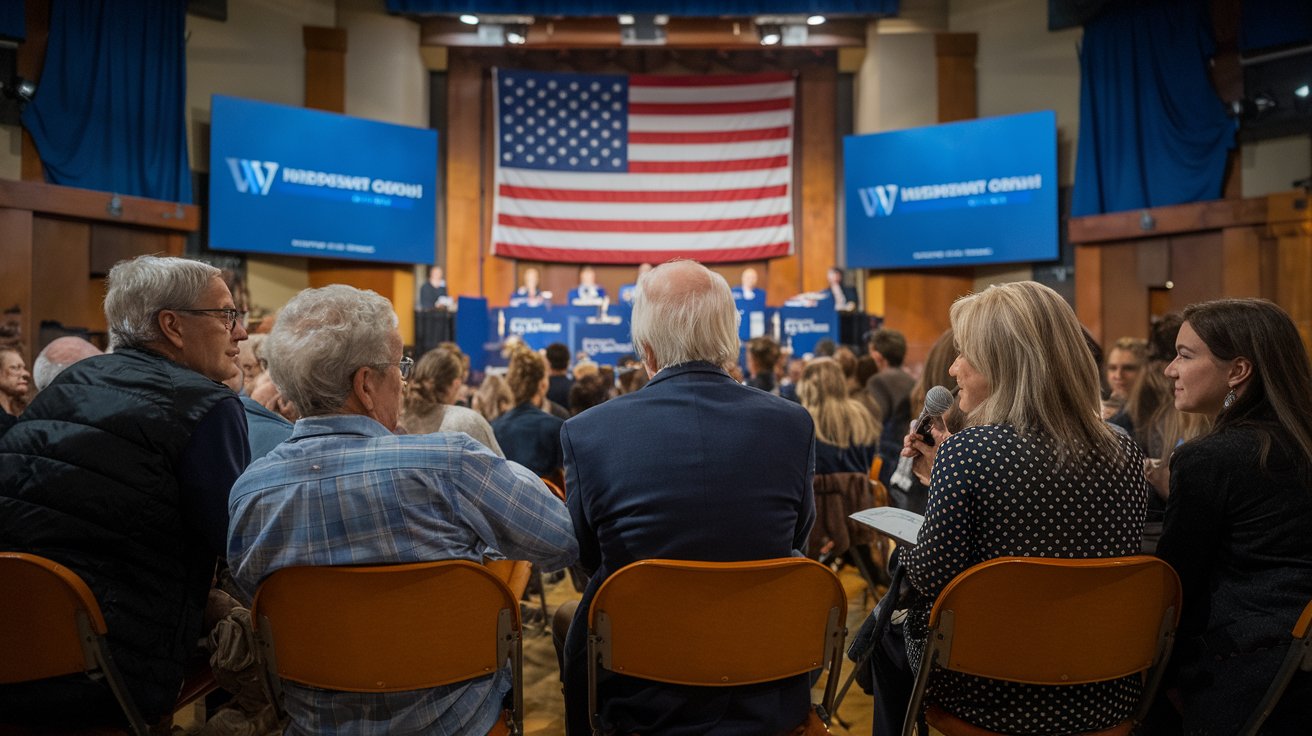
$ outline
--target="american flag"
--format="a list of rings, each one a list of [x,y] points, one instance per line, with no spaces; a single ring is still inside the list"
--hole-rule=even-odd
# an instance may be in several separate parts
[[[793,241],[791,163],[795,82],[790,74],[674,76],[544,73],[497,69],[495,73],[497,154],[493,252],[500,256],[556,262],[617,263],[659,262],[679,257],[711,262],[754,260],[791,254]]]

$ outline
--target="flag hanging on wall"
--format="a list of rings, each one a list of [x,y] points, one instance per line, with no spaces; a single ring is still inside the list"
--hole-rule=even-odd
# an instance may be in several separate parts
[[[795,82],[790,73],[682,76],[544,73],[496,69],[496,191],[494,201],[493,252],[500,256],[552,262],[613,263],[661,262],[673,258],[691,258],[706,262],[756,260],[791,254],[793,245],[792,152]]]

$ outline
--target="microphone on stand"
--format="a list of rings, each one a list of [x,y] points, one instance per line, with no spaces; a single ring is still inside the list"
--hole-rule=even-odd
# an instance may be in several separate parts
[[[951,408],[954,398],[951,391],[940,385],[932,388],[927,392],[923,409],[914,426],[914,430],[926,444],[932,446],[934,441],[931,431],[932,425],[932,418],[941,416]],[[890,485],[904,491],[909,490],[913,479],[912,468],[915,458],[911,457],[901,457],[894,473],[890,479]]]

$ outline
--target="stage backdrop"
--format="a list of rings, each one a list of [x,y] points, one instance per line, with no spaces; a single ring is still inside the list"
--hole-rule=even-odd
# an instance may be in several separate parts
[[[683,257],[709,262],[744,261],[790,255],[793,247],[792,150],[795,80],[790,73],[682,76],[547,73],[496,69],[495,74],[497,141],[493,252],[498,256],[553,262],[634,264]]]

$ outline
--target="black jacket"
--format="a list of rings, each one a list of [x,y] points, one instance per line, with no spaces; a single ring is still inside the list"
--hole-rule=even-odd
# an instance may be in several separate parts
[[[64,372],[27,409],[18,423],[0,438],[0,549],[34,553],[61,563],[80,575],[96,596],[107,623],[111,653],[143,715],[150,718],[172,710],[186,660],[196,646],[215,561],[198,534],[185,525],[176,467],[198,423],[220,400],[233,394],[226,387],[152,352],[130,348],[81,361]]]

